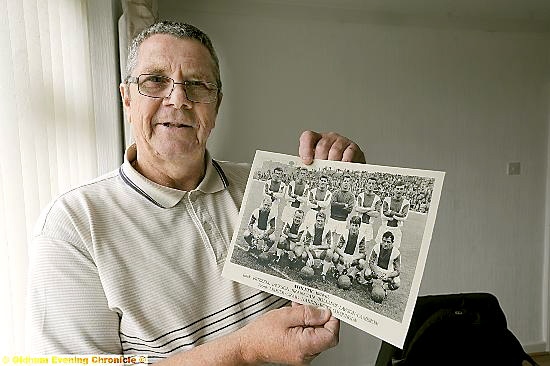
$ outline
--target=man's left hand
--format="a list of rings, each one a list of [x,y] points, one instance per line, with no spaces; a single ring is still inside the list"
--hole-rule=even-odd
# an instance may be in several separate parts
[[[319,133],[312,131],[305,131],[300,135],[299,156],[306,165],[312,164],[314,159],[331,160],[338,161],[364,163],[366,162],[364,154],[357,144],[345,137],[333,132],[323,133]]]

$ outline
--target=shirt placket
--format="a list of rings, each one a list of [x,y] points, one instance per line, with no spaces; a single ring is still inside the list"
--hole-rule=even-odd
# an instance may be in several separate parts
[[[205,246],[212,254],[216,263],[219,263],[225,260],[227,249],[224,240],[206,206],[201,201],[202,193],[198,191],[192,191],[188,194],[187,198],[190,210],[194,217],[194,221],[200,232]]]

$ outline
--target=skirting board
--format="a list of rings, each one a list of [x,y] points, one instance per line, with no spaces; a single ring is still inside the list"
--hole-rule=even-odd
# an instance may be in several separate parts
[[[526,353],[531,354],[533,353],[548,352],[548,350],[546,346],[546,343],[542,341],[538,343],[524,344],[523,347]]]

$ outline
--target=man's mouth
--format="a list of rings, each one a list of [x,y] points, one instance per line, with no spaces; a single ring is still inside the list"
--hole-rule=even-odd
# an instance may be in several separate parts
[[[181,128],[188,128],[193,127],[189,124],[182,123],[176,122],[165,122],[160,124],[164,126],[164,127]]]

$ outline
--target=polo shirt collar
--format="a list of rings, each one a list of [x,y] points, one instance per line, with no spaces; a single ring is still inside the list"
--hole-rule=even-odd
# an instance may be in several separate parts
[[[138,172],[131,164],[137,158],[136,145],[132,144],[126,151],[124,158],[124,162],[120,168],[119,173],[122,178],[129,186],[154,204],[160,207],[167,208],[174,207],[188,192],[160,185],[150,180]],[[214,193],[225,189],[228,185],[227,179],[221,167],[211,156],[207,149],[205,158],[206,162],[206,169],[205,176],[194,191],[199,191],[206,194]]]

